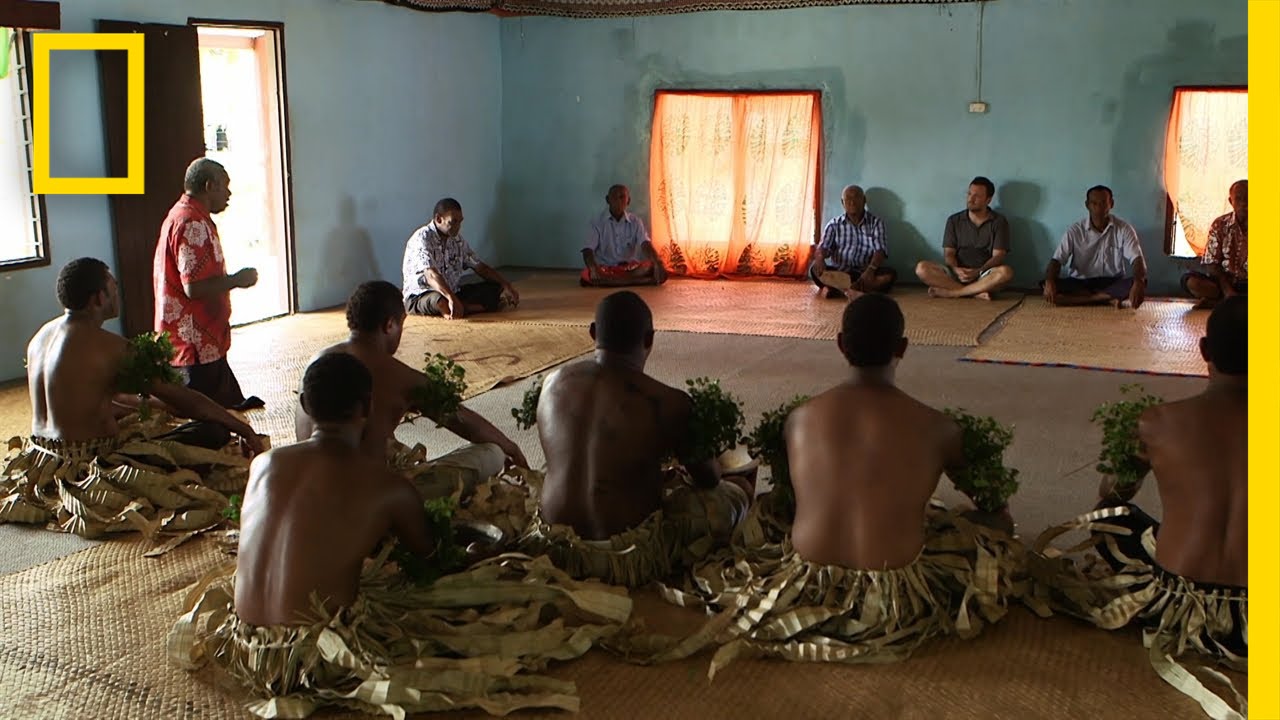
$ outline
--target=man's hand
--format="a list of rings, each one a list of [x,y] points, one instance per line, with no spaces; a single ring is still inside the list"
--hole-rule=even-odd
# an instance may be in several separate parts
[[[1046,280],[1043,289],[1043,295],[1050,305],[1056,305],[1057,293],[1056,281],[1052,280]]]
[[[876,270],[869,265],[859,276],[853,288],[863,291],[872,286],[876,275]]]
[[[1222,292],[1224,297],[1233,297],[1239,294],[1236,290],[1233,283],[1227,283],[1220,286]]]
[[[1131,307],[1135,309],[1139,308],[1145,299],[1145,281],[1141,280],[1135,280],[1130,291],[1128,299]]]
[[[242,427],[234,428],[233,431],[239,438],[239,443],[246,457],[252,457],[264,451],[263,436],[256,433],[251,427],[246,424]]]
[[[978,269],[973,268],[957,267],[955,269],[958,279],[964,283],[970,283],[976,280],[980,274]]]
[[[465,305],[461,298],[454,294],[450,294],[445,297],[449,310],[445,317],[448,319],[460,319],[464,318],[466,314]]]
[[[519,293],[510,282],[504,282],[503,287],[503,292],[508,298],[512,306],[515,307],[519,305]]]
[[[259,278],[257,269],[252,268],[243,268],[231,277],[236,287],[243,288],[249,288],[256,285]]]
[[[508,459],[515,465],[524,469],[529,469],[529,465],[527,460],[519,447],[512,442],[502,444],[502,448]]]
[[[589,281],[594,285],[599,284],[600,280],[600,276],[597,268],[593,266],[589,266],[587,269],[588,277]]]

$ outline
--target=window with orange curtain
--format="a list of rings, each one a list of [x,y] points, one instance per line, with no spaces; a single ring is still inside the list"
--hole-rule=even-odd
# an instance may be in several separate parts
[[[1247,178],[1248,158],[1248,88],[1176,88],[1166,137],[1165,158],[1165,185],[1169,200],[1168,234],[1166,240],[1166,252],[1178,258],[1203,255],[1209,228],[1214,219],[1231,210],[1228,201],[1229,188],[1235,181]]]
[[[816,92],[751,94],[660,92],[656,96],[651,145],[650,186],[653,243],[672,274],[705,278],[754,275],[797,276],[805,273],[817,225],[821,139],[820,95]]]

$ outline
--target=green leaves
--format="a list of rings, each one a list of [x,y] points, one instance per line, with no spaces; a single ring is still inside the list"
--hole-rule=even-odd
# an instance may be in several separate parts
[[[427,378],[425,383],[412,390],[410,399],[414,411],[435,420],[439,426],[449,422],[456,414],[462,402],[462,397],[467,388],[464,368],[442,354],[426,355],[426,364],[423,371]]]
[[[242,496],[238,494],[233,494],[228,499],[228,506],[222,510],[221,515],[225,518],[239,523],[240,518],[241,508],[243,500]]]
[[[452,497],[431,499],[423,504],[428,534],[434,540],[434,551],[428,556],[419,556],[398,544],[390,553],[390,558],[413,583],[420,586],[428,586],[441,577],[462,569],[466,562],[465,549],[458,545],[452,521],[456,505]]]
[[[511,413],[520,429],[527,430],[531,428],[536,424],[538,403],[542,388],[542,378],[538,377],[524,394],[521,406],[517,408],[512,408]]]
[[[1006,506],[1008,500],[1018,489],[1018,469],[1004,467],[1003,452],[1013,440],[1012,427],[1003,426],[991,417],[968,414],[962,409],[947,408],[943,411],[955,420],[962,430],[965,467],[948,473],[957,489],[973,500],[978,509],[984,512],[997,512]]]
[[[1096,470],[1101,474],[1114,477],[1116,490],[1130,489],[1137,485],[1148,471],[1146,464],[1138,458],[1140,443],[1138,435],[1138,422],[1143,412],[1148,408],[1163,402],[1162,398],[1146,393],[1144,388],[1138,384],[1121,385],[1121,393],[1127,396],[1134,395],[1135,399],[1104,403],[1095,410],[1091,421],[1102,426],[1103,438]]]
[[[145,333],[129,339],[127,350],[116,379],[116,390],[121,393],[142,396],[144,400],[139,407],[140,418],[147,420],[151,409],[145,399],[155,383],[181,383],[181,374],[170,364],[176,354],[167,332],[157,333]]]
[[[780,499],[785,507],[794,509],[794,492],[789,475],[786,444],[784,432],[786,420],[794,409],[808,400],[809,396],[799,395],[791,400],[770,411],[764,413],[761,420],[751,433],[741,440],[747,445],[751,455],[759,458],[771,468],[771,479],[774,495]]]
[[[713,459],[737,445],[743,424],[745,420],[742,409],[742,403],[730,394],[722,390],[718,381],[703,377],[686,380],[692,403],[688,446],[691,457],[701,460]]]

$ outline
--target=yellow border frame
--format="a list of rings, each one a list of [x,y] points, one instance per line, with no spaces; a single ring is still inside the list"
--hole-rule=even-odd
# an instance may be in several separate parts
[[[1252,369],[1249,403],[1249,532],[1250,536],[1249,591],[1254,604],[1249,630],[1249,715],[1258,718],[1280,718],[1280,684],[1276,683],[1280,645],[1277,593],[1278,506],[1279,502],[1277,450],[1280,431],[1277,421],[1278,381],[1272,374],[1280,361],[1280,290],[1277,286],[1280,258],[1274,239],[1280,236],[1280,215],[1275,204],[1280,146],[1273,132],[1280,104],[1280,3],[1273,0],[1250,0],[1249,7],[1250,171],[1251,191],[1260,200],[1251,216],[1251,234],[1260,241],[1250,246],[1254,269],[1250,290],[1249,364]]]
[[[145,154],[144,88],[145,36],[140,33],[35,33],[32,39],[33,103],[32,107],[33,133],[32,183],[35,194],[98,195],[125,194],[145,194],[144,158]],[[49,117],[50,113],[50,53],[55,50],[77,51],[124,50],[127,56],[127,138],[128,142],[127,173],[124,178],[110,177],[92,178],[50,177]]]

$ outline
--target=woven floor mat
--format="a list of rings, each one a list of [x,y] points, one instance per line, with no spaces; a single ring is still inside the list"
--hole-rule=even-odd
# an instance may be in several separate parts
[[[659,667],[634,667],[597,650],[576,661],[552,666],[550,675],[577,683],[585,718],[723,718],[731,707],[735,717],[986,718],[1198,717],[1198,705],[1162,682],[1150,668],[1137,631],[1102,632],[1062,618],[1041,620],[1020,608],[972,641],[940,640],[903,663],[866,666],[814,665],[763,660],[740,660],[707,683],[708,653]],[[167,664],[162,638],[180,611],[187,587],[223,559],[213,542],[201,537],[156,560],[142,557],[145,543],[123,540],[104,542],[94,548],[0,579],[0,705],[7,716],[29,718],[127,718],[143,720],[243,718],[240,692],[216,671],[208,668],[192,675]],[[672,633],[690,630],[700,621],[696,613],[664,604],[651,591],[638,594],[637,610],[653,630]],[[568,717],[561,713],[520,712],[517,717]],[[477,713],[458,713],[453,718],[485,717]],[[349,717],[325,712],[324,718]]]
[[[1029,297],[1020,309],[1008,318],[1003,328],[991,339],[968,354],[964,359],[974,361],[1057,366],[1166,375],[1207,376],[1206,366],[1199,352],[1199,340],[1204,334],[1209,312],[1191,310],[1191,303],[1178,301],[1149,301],[1136,310],[1101,307],[1051,307],[1043,298]]]
[[[467,370],[468,398],[508,382],[525,377],[592,350],[593,341],[579,328],[501,324],[485,324],[411,317],[407,320],[397,357],[414,368],[422,368],[426,353],[441,353],[455,360]],[[303,372],[317,351],[345,339],[348,333],[343,312],[328,311],[298,315],[236,329],[229,359],[246,394],[262,396],[268,407],[246,414],[256,429],[271,435],[274,444],[294,441],[294,407]]]
[[[656,330],[835,340],[845,302],[821,297],[811,282],[794,280],[750,280],[716,281],[673,279],[662,287],[644,286],[628,288],[643,297],[652,310]],[[932,299],[920,288],[901,288],[892,294],[904,313],[908,338],[912,343],[924,345],[975,346],[982,332],[1023,297],[1017,294],[1007,294],[994,301]],[[576,275],[540,273],[516,283],[521,295],[520,307],[514,311],[476,317],[475,322],[588,326],[593,320],[597,302],[615,289],[580,288]]]

